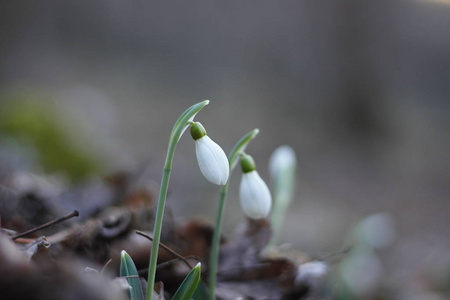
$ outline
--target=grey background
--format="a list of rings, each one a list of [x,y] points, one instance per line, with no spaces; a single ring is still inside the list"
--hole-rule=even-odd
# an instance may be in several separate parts
[[[283,241],[292,243],[302,250],[319,255],[340,250],[347,231],[362,217],[377,212],[391,212],[398,226],[398,239],[387,256],[389,266],[402,266],[398,280],[439,246],[448,247],[450,174],[449,170],[450,88],[450,6],[443,1],[357,0],[313,1],[174,1],[159,3],[148,1],[0,1],[0,88],[4,99],[14,93],[27,91],[41,95],[52,103],[58,103],[72,112],[77,121],[70,126],[86,128],[92,136],[91,141],[112,170],[131,167],[150,161],[152,176],[159,182],[169,133],[177,117],[192,104],[205,99],[212,101],[198,116],[212,138],[228,152],[242,135],[256,127],[262,131],[247,150],[255,157],[261,175],[268,181],[267,162],[272,151],[279,145],[289,144],[296,150],[298,158],[298,179],[295,202],[286,217]],[[219,189],[202,178],[195,161],[193,142],[185,135],[177,150],[169,200],[180,221],[194,215],[213,221]],[[239,209],[237,195],[239,176],[237,171],[233,177],[225,219],[225,232],[230,233],[243,216]]]

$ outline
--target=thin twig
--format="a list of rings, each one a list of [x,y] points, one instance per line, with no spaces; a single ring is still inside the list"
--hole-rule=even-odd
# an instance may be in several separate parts
[[[327,260],[335,256],[340,255],[344,255],[351,251],[353,247],[350,246],[340,251],[334,253],[328,254],[325,255],[318,258],[317,260],[322,261]]]
[[[167,251],[178,258],[186,264],[189,268],[190,269],[194,269],[184,257],[173,250],[167,246],[160,242],[159,241],[159,246]],[[147,238],[153,242],[153,238],[148,235],[142,231],[136,230],[136,233]]]
[[[159,269],[163,268],[168,265],[181,261],[181,259],[177,258],[175,258],[170,260],[162,262],[157,265],[157,269]],[[187,257],[183,257],[187,260],[195,260],[197,263],[199,260],[200,259],[196,256],[185,256]],[[141,269],[138,271],[139,275],[143,276],[144,275],[148,272],[148,268],[143,268],[145,269]]]
[[[79,214],[78,210],[75,210],[69,214],[65,216],[52,221],[46,223],[37,227],[24,232],[16,235],[12,237],[12,240],[15,240],[19,238],[35,232],[51,226],[71,218],[73,217],[77,217],[80,215]]]
[[[103,274],[104,271],[112,261],[112,259],[109,259],[105,264],[102,269],[101,268],[100,274]]]

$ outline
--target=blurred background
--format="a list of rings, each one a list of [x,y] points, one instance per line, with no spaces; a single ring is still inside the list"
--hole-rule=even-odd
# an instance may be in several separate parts
[[[212,102],[195,118],[206,127],[209,135],[228,153],[239,138],[255,127],[262,131],[247,149],[255,158],[260,173],[270,185],[267,164],[273,149],[284,144],[292,146],[297,153],[298,171],[295,200],[286,217],[282,240],[308,253],[319,256],[341,250],[348,233],[360,219],[375,213],[386,212],[394,219],[398,239],[382,254],[389,281],[409,284],[421,266],[449,255],[450,183],[450,1],[400,0],[266,1],[174,1],[159,3],[148,1],[49,1],[0,1],[0,156],[3,167],[51,173],[67,173],[76,183],[91,177],[149,165],[150,177],[159,183],[170,130],[180,114],[192,104],[208,98]],[[202,177],[196,164],[193,140],[186,134],[177,148],[169,202],[180,222],[196,215],[212,222],[217,207],[218,189]],[[239,172],[234,172],[225,218],[225,233],[230,234],[243,217],[238,204]]]

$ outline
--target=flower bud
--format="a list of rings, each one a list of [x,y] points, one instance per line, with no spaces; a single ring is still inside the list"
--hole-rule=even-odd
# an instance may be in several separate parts
[[[297,164],[296,156],[295,152],[291,146],[284,145],[277,148],[272,154],[269,161],[269,170],[272,178],[276,178],[278,174],[285,172],[295,172],[296,162]]]
[[[258,219],[267,217],[270,211],[272,199],[269,189],[256,170],[254,162],[251,156],[245,154],[241,159],[241,168],[243,172],[239,191],[241,206],[243,211],[249,218]]]
[[[220,146],[213,141],[206,135],[206,131],[202,125],[198,122],[197,122],[191,126],[191,134],[195,141],[196,150],[196,154],[200,170],[206,179],[211,182],[218,185],[225,185],[229,176],[229,163],[225,153]]]

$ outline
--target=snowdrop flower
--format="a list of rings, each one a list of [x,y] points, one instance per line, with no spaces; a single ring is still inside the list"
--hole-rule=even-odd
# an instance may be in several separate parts
[[[213,141],[207,136],[205,129],[200,122],[195,122],[190,129],[191,135],[195,141],[196,150],[196,154],[200,170],[206,179],[211,182],[218,185],[225,185],[229,176],[229,163],[226,155],[220,146]]]
[[[284,145],[277,148],[272,154],[269,160],[269,170],[272,178],[276,178],[278,174],[295,170],[296,163],[297,163],[295,151],[294,152],[293,148],[287,145]]]
[[[258,219],[267,217],[270,211],[272,199],[269,189],[256,170],[254,160],[250,155],[244,154],[241,160],[241,168],[243,173],[240,185],[239,195],[242,209],[247,216],[253,219]]]
[[[277,244],[281,231],[286,211],[292,201],[295,188],[296,166],[297,161],[295,151],[289,146],[285,145],[277,148],[270,157],[269,164],[269,172],[272,178],[273,186],[273,208],[271,214],[271,221],[273,233],[270,243],[273,245]]]

